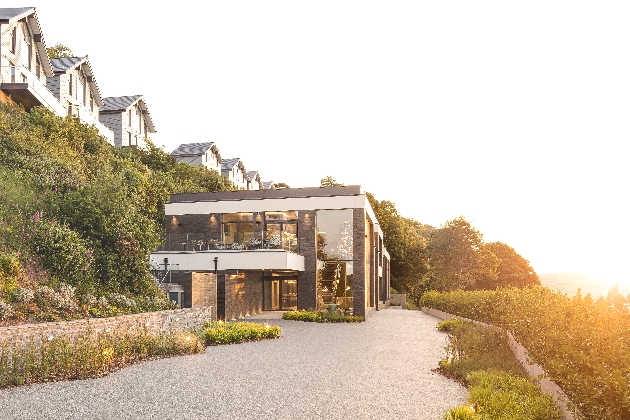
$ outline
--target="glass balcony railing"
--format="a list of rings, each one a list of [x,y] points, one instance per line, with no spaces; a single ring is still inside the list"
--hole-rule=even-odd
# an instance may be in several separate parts
[[[185,234],[171,234],[167,235],[164,245],[160,246],[156,251],[203,251],[226,250],[248,250],[271,249],[282,249],[289,252],[297,253],[298,249],[298,240],[295,234],[286,234],[279,235],[275,233],[272,235],[268,235],[264,232],[260,233],[249,233],[245,234],[226,234],[221,241],[211,238],[207,235],[191,233]]]
[[[2,66],[0,70],[0,82],[3,84],[26,84],[29,90],[40,105],[44,106],[52,111],[59,116],[64,116],[67,111],[50,91],[46,86],[46,79],[44,75],[39,78],[34,75],[28,68],[21,66]]]

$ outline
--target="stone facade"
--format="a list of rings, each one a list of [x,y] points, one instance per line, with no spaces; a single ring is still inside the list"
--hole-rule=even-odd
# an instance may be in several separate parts
[[[353,253],[354,259],[353,276],[354,280],[353,287],[353,307],[354,315],[367,318],[365,311],[366,303],[366,280],[365,247],[366,243],[365,214],[364,209],[356,208],[353,211]]]
[[[316,211],[301,211],[298,215],[299,249],[298,253],[304,257],[305,271],[298,272],[298,309],[315,309],[317,306],[317,292],[316,287],[317,283],[316,274],[317,269],[316,244]]]
[[[230,320],[240,318],[262,312],[263,298],[263,280],[261,271],[247,271],[232,275],[226,275],[225,286],[225,319]]]

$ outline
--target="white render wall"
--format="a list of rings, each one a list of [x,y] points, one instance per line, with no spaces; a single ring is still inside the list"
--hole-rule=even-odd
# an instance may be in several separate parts
[[[168,258],[170,264],[178,265],[179,270],[196,271],[210,271],[214,270],[214,258],[218,256],[217,265],[217,270],[291,270],[304,271],[304,257],[293,253],[281,250],[226,251],[168,252],[167,251],[150,253],[153,261],[161,262],[164,258]]]

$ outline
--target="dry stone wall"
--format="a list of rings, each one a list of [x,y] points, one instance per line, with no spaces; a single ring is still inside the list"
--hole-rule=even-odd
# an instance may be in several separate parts
[[[201,326],[204,322],[216,319],[212,314],[213,307],[202,307],[200,308],[182,309],[136,314],[105,318],[93,318],[62,322],[54,322],[38,324],[30,324],[0,328],[0,347],[6,346],[14,348],[29,344],[31,341],[35,343],[61,336],[73,339],[90,331],[96,334],[115,332],[123,332],[146,329],[150,332],[156,334]]]

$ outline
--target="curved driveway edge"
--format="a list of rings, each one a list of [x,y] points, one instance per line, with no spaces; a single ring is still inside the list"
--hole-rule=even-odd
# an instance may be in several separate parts
[[[86,419],[349,419],[440,419],[447,409],[466,402],[467,391],[458,384],[430,371],[444,355],[445,334],[436,330],[437,319],[419,311],[389,309],[378,312],[363,324],[322,324],[277,320],[270,321],[284,329],[280,339],[235,345],[209,347],[205,354],[152,361],[130,367],[100,379],[43,384],[0,391],[0,419]]]

